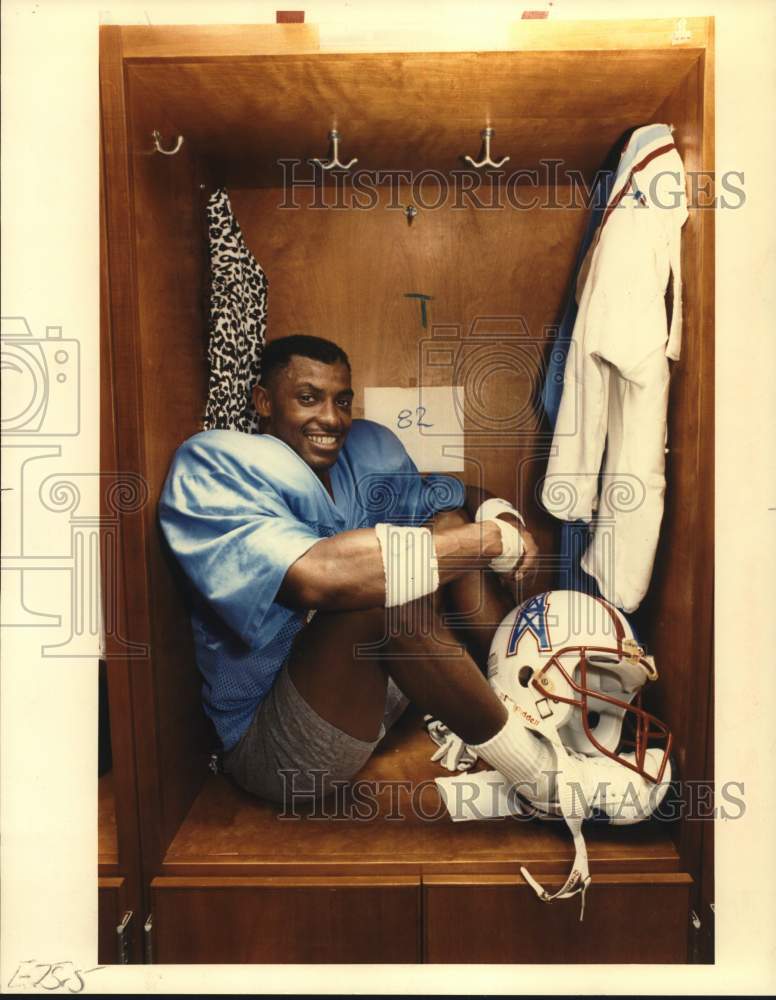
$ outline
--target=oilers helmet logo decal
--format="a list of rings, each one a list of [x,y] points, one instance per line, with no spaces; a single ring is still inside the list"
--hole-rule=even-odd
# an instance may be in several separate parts
[[[547,615],[547,598],[550,594],[544,593],[531,598],[520,607],[513,626],[507,645],[506,656],[515,655],[519,643],[524,634],[529,632],[535,637],[539,652],[549,652],[551,648]]]

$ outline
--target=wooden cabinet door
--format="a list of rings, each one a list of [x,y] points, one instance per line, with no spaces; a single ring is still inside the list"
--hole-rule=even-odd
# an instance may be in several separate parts
[[[327,877],[155,878],[151,885],[155,961],[159,963],[412,963],[420,961],[420,878],[411,876],[382,877]]]
[[[580,903],[578,898],[547,904],[538,900],[530,886],[518,876],[425,876],[423,882],[424,934],[424,961],[435,963],[682,963],[687,961],[687,931],[690,877],[682,872],[644,875],[597,876],[588,891],[583,922],[579,921]],[[545,878],[546,886],[562,884],[563,878],[559,876]]]
[[[120,963],[119,951],[118,929],[127,908],[127,894],[126,879],[122,877],[106,877],[98,879],[98,960],[101,966]],[[134,930],[132,924],[136,923],[135,914],[126,932],[131,935]]]

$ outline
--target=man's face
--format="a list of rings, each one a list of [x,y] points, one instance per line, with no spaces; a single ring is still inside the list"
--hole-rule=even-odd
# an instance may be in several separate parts
[[[351,408],[353,396],[349,368],[343,363],[328,364],[294,354],[285,368],[275,373],[267,387],[257,386],[254,390],[254,403],[259,414],[265,421],[264,430],[288,444],[319,475],[323,475],[335,463],[344,443],[352,422]]]

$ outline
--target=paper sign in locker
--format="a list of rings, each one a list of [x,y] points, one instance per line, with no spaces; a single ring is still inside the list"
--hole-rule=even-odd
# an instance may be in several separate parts
[[[463,411],[464,390],[462,386],[408,388],[388,387],[365,387],[365,417],[389,428],[397,435],[421,472],[460,472],[464,470]]]

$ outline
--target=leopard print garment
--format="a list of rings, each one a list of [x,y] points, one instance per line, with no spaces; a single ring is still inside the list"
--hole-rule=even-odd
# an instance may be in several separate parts
[[[249,433],[258,432],[258,418],[251,400],[251,390],[259,378],[262,353],[266,335],[268,281],[266,276],[245,243],[239,226],[233,214],[227,191],[220,187],[208,199],[207,216],[211,270],[209,346],[208,350],[209,374],[208,396],[203,424],[204,429],[233,429]]]

